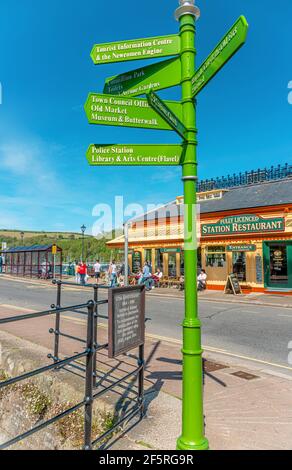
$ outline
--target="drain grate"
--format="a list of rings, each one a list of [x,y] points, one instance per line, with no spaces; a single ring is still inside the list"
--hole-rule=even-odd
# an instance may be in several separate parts
[[[258,378],[260,377],[243,371],[238,371],[230,374],[237,377],[238,377],[245,380],[253,380]]]
[[[204,371],[209,373],[224,369],[228,368],[228,366],[213,362],[208,360],[204,360]]]

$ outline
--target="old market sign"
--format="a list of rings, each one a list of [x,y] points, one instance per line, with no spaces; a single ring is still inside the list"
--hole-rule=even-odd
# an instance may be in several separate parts
[[[202,236],[224,235],[248,233],[255,233],[276,232],[285,230],[285,223],[284,218],[273,218],[265,219],[256,215],[243,215],[237,216],[226,217],[222,219],[217,223],[213,224],[202,224],[201,228],[201,232]]]
[[[85,104],[85,109],[88,120],[90,124],[117,126],[153,129],[160,130],[172,130],[171,126],[155,111],[150,106],[147,99],[143,98],[122,97],[113,95],[90,93]],[[175,101],[165,101],[165,103],[178,118],[182,120],[182,104]]]
[[[143,39],[131,40],[101,44],[95,45],[92,50],[91,55],[93,61],[95,65],[103,64],[136,60],[143,59],[150,59],[181,54],[181,41],[179,35],[171,35],[169,36],[154,37]]]
[[[179,165],[183,157],[184,149],[183,145],[169,144],[155,144],[157,145],[145,144],[140,145],[134,144],[123,144],[125,145],[107,144],[95,145],[91,144],[87,152],[87,160],[91,166],[112,166],[116,165],[125,166],[142,166],[146,165],[175,166]]]

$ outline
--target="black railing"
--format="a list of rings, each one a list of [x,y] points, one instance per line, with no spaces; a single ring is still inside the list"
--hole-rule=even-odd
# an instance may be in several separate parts
[[[224,176],[221,177],[203,180],[198,182],[197,187],[197,192],[204,192],[213,190],[218,189],[224,189],[252,184],[261,183],[261,182],[279,180],[287,178],[292,177],[292,166],[287,163],[284,165],[272,166],[269,168],[259,169],[252,171],[247,171],[243,173],[236,174]]]
[[[96,370],[97,352],[108,348],[108,344],[97,345],[97,336],[98,318],[107,318],[107,316],[98,314],[98,305],[107,304],[108,300],[98,300],[98,289],[109,289],[105,286],[89,284],[81,287],[89,287],[94,289],[94,299],[82,304],[65,307],[61,307],[61,293],[62,285],[78,286],[72,282],[52,281],[57,287],[57,305],[52,305],[50,310],[0,319],[0,325],[15,322],[55,315],[55,328],[48,331],[55,335],[54,348],[54,355],[49,354],[48,358],[53,359],[54,363],[9,379],[0,383],[0,390],[6,387],[49,371],[63,369],[67,371],[68,365],[85,373],[85,395],[84,400],[59,414],[41,423],[29,430],[0,445],[0,451],[7,448],[53,424],[83,407],[85,411],[84,428],[84,450],[91,450],[100,443],[105,441],[117,429],[123,424],[130,421],[137,415],[142,419],[144,414],[144,346],[139,347],[138,367],[122,377],[112,381],[108,386],[96,391],[97,387],[96,382],[97,375]],[[134,404],[128,411],[124,412],[112,426],[97,438],[93,440],[92,431],[93,405],[94,401],[115,388],[132,377],[138,381],[138,390],[135,394]],[[76,337],[60,331],[61,315],[66,312],[73,312],[86,315],[87,319],[87,332],[86,339]],[[59,354],[61,336],[87,345],[85,350],[73,356],[60,359]],[[86,362],[80,366],[76,365],[78,360],[86,357]],[[86,313],[80,309],[87,309]]]

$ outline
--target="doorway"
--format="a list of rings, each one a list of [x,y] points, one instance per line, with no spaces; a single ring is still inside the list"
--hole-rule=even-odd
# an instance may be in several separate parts
[[[264,260],[265,282],[265,287],[271,288],[275,288],[286,289],[292,288],[292,242],[265,242],[264,245]]]

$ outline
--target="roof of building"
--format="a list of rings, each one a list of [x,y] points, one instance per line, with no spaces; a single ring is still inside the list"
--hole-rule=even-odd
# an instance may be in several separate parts
[[[280,180],[271,181],[235,187],[222,191],[222,197],[200,201],[200,213],[204,214],[244,209],[249,209],[287,204],[292,204],[292,178],[288,178]],[[153,220],[157,218],[176,217],[183,215],[184,211],[184,205],[173,201],[155,210],[131,220],[137,222],[145,220]]]
[[[3,250],[2,252],[4,253],[8,253],[27,252],[41,252],[48,251],[52,249],[53,245],[52,244],[50,245],[36,245],[30,246],[14,247],[7,250]],[[62,250],[61,249],[57,247],[58,251]]]

